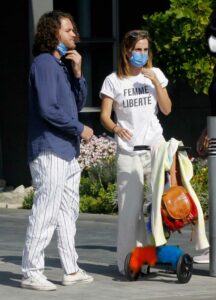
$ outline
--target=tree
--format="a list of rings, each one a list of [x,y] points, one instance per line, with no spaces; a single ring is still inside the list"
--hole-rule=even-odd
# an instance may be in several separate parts
[[[213,69],[216,63],[216,57],[210,55],[205,35],[205,30],[209,21],[209,17],[212,11],[215,0],[170,0],[170,8],[164,12],[157,12],[151,15],[147,15],[143,16],[144,24],[143,28],[149,31],[153,44],[154,61],[156,65],[160,66],[172,80],[172,82],[185,81],[192,87],[195,93],[202,93],[207,94],[209,86],[211,82],[213,74]]]

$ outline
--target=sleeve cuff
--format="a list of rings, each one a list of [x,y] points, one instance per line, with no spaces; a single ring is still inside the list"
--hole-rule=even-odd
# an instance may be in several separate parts
[[[80,136],[84,129],[84,125],[83,124],[79,122],[77,125],[77,132],[79,136]]]

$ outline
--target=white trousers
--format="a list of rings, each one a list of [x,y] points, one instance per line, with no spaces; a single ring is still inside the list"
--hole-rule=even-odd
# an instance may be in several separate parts
[[[57,233],[57,245],[62,266],[66,275],[79,270],[77,263],[78,256],[75,247],[76,221],[79,214],[79,188],[81,171],[78,163],[76,159],[68,162],[58,157],[52,152],[44,152],[35,159],[30,165],[30,169],[35,190],[31,216],[30,214],[26,235],[25,245],[23,250],[22,265],[22,272],[25,277],[33,276],[37,273],[43,273],[44,269],[44,251],[52,239],[55,229]]]
[[[124,264],[126,256],[137,246],[144,246],[147,242],[146,225],[144,219],[143,209],[144,193],[144,175],[151,173],[151,164],[150,151],[148,151],[143,154],[132,156],[120,153],[117,154],[117,175],[118,197],[118,228],[117,251],[117,260],[118,268],[121,273],[124,273]]]

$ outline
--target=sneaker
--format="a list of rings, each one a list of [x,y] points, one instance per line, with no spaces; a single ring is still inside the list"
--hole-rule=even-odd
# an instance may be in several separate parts
[[[68,274],[69,275],[64,274],[62,284],[66,286],[76,284],[76,283],[87,282],[85,283],[91,282],[95,279],[94,278],[86,273],[84,270],[80,269],[79,268],[78,272],[72,275]]]
[[[23,278],[21,282],[21,287],[24,288],[36,290],[45,291],[49,291],[56,290],[57,288],[52,282],[48,281],[46,277],[43,275],[38,275],[33,277]]]
[[[193,261],[196,263],[205,264],[203,263],[208,264],[209,262],[209,249],[206,249],[201,255],[195,256],[193,257]]]

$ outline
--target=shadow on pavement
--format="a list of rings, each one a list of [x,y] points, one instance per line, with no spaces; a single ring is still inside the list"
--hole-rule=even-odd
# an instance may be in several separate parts
[[[112,252],[116,252],[116,247],[109,246],[95,245],[80,245],[76,246],[76,249],[83,249],[92,250],[99,249],[108,251]]]
[[[18,274],[10,272],[2,271],[4,272],[0,272],[0,285],[8,286],[13,287],[17,287],[15,288],[19,287],[20,289],[20,283],[22,276],[21,274]]]

